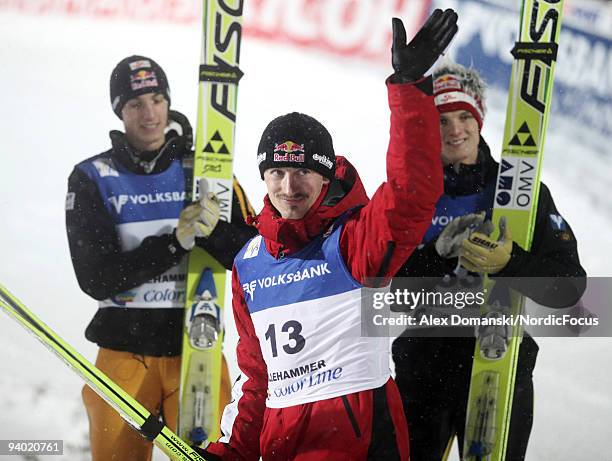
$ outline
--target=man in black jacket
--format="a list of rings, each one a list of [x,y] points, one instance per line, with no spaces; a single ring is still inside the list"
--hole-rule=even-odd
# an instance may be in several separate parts
[[[575,305],[584,290],[585,272],[579,261],[576,241],[570,227],[557,211],[549,190],[543,183],[540,188],[535,229],[531,250],[527,251],[511,240],[510,228],[500,229],[502,240],[472,232],[472,228],[482,226],[486,218],[491,219],[498,166],[492,157],[488,146],[480,134],[486,111],[484,95],[485,85],[476,71],[448,61],[434,72],[434,92],[440,118],[444,172],[444,194],[436,205],[436,213],[422,243],[398,273],[397,277],[456,277],[459,267],[469,270],[473,275],[486,273],[494,277],[560,277],[545,284],[521,284],[520,292],[542,305],[561,308]],[[474,337],[426,337],[428,332],[419,331],[419,335],[407,332],[393,342],[393,357],[396,368],[396,380],[402,396],[410,431],[411,459],[415,461],[438,461],[444,458],[455,433],[462,448],[468,395],[475,342]],[[532,378],[538,347],[531,336],[525,335],[520,348],[506,461],[524,460],[533,418],[533,385]],[[566,283],[569,277],[574,277],[577,283]]]
[[[124,123],[125,133],[114,131],[110,133],[112,149],[77,164],[69,178],[66,205],[66,224],[72,260],[80,288],[99,302],[99,308],[86,331],[86,338],[100,346],[96,365],[151,412],[162,416],[169,427],[176,428],[186,281],[186,256],[195,245],[201,246],[229,270],[235,254],[257,231],[244,223],[246,218],[254,213],[239,184],[235,180],[231,224],[219,220],[219,203],[213,194],[203,194],[199,202],[191,204],[189,194],[193,160],[191,147],[192,131],[188,121],[182,114],[169,110],[170,96],[169,86],[163,69],[149,57],[131,56],[121,61],[112,72],[110,90],[113,110]],[[89,418],[92,459],[107,461],[111,459],[149,460],[153,446],[123,422],[116,412],[86,386],[83,395]],[[221,408],[229,401],[229,373],[224,359]]]

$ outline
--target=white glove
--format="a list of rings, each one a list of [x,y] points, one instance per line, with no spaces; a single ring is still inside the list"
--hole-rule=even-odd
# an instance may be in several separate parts
[[[205,178],[200,178],[199,185],[200,193],[200,197],[199,201],[186,207],[181,212],[176,230],[176,237],[182,247],[186,250],[191,250],[195,246],[195,237],[209,237],[218,223],[220,216],[220,205],[217,196],[213,193],[208,191],[208,184]]]
[[[473,232],[478,230],[486,234],[491,224],[487,221],[485,224],[485,211],[478,214],[469,214],[456,218],[446,226],[438,238],[435,244],[435,248],[438,254],[445,258],[453,258],[459,256],[461,245],[464,240],[468,239]],[[487,230],[482,228],[487,226]]]

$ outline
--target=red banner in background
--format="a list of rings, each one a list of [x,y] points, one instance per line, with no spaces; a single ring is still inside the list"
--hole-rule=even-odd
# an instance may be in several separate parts
[[[432,0],[244,0],[244,29],[246,34],[267,40],[297,45],[307,48],[377,61],[387,60],[391,39],[391,17],[396,16],[402,18],[406,26],[408,36],[413,35],[426,18],[432,5]],[[200,21],[201,0],[0,0],[0,11],[16,11],[33,15],[59,14],[68,16],[141,21],[153,21],[183,24],[194,24]],[[567,22],[609,37],[612,14],[612,3],[599,0],[567,0],[565,13]],[[507,0],[491,0],[501,5]],[[445,2],[437,1],[436,5],[442,6]],[[234,4],[237,0],[224,0]]]
[[[431,0],[250,0],[245,3],[245,28],[247,33],[261,38],[323,50],[339,54],[377,60],[388,59],[391,40],[391,18],[395,16],[400,17],[404,20],[408,36],[413,35],[426,18],[430,7]]]
[[[201,1],[195,0],[0,0],[0,10],[15,10],[30,14],[62,14],[70,16],[143,21],[155,21],[175,23],[192,23],[199,21]]]
[[[288,43],[312,49],[324,50],[328,52],[378,61],[388,58],[391,41],[391,18],[395,16],[403,18],[409,36],[415,33],[428,14],[431,0],[244,0],[244,31],[248,35],[276,42]],[[0,0],[0,10],[11,10],[31,14],[61,14],[70,16],[143,21],[154,21],[185,24],[199,22],[201,0]]]

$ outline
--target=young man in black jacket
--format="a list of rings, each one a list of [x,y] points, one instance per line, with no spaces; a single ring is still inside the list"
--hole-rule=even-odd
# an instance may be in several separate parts
[[[230,270],[235,254],[257,231],[244,223],[246,218],[254,213],[238,182],[234,180],[234,199],[231,224],[219,219],[219,203],[213,194],[203,194],[199,202],[191,204],[189,193],[193,162],[191,126],[185,116],[169,109],[171,92],[163,69],[151,59],[141,56],[131,56],[120,61],[111,74],[110,91],[113,111],[123,121],[125,133],[114,131],[110,133],[112,149],[77,164],[69,177],[66,207],[66,223],[72,261],[79,284],[85,293],[99,301],[99,308],[86,331],[86,338],[100,346],[96,365],[151,412],[162,416],[169,427],[176,429],[186,281],[186,256],[195,245],[203,248]],[[85,385],[83,396],[89,418],[92,456],[94,460],[107,461],[111,459],[150,460],[153,446],[126,424],[112,408]],[[226,362],[224,358],[221,409],[229,402],[230,385]]]
[[[489,274],[494,277],[560,277],[547,283],[524,284],[518,291],[542,305],[559,308],[575,305],[584,290],[585,272],[579,262],[576,239],[569,226],[557,211],[549,190],[543,183],[540,188],[535,229],[531,250],[527,251],[511,240],[510,228],[500,229],[503,239],[499,242],[486,235],[472,233],[470,229],[483,224],[484,219],[491,219],[498,167],[480,133],[485,115],[485,85],[476,71],[447,61],[434,72],[434,92],[436,105],[440,114],[440,125],[444,171],[444,194],[437,203],[436,213],[421,245],[411,256],[396,277],[432,277],[455,276],[458,263],[473,274]],[[438,461],[442,459],[454,434],[458,435],[459,447],[463,445],[466,410],[475,342],[474,337],[425,337],[433,331],[420,331],[418,335],[407,332],[393,342],[393,357],[396,368],[396,380],[402,396],[410,431],[411,459],[415,461]],[[524,460],[533,418],[533,385],[532,378],[538,347],[531,336],[525,335],[520,348],[506,461]],[[569,276],[577,279],[578,283],[567,283]],[[493,245],[482,245],[483,239]]]

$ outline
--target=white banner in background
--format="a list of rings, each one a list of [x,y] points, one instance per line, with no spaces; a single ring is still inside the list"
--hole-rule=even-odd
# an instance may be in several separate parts
[[[460,63],[476,66],[490,86],[507,91],[512,59],[510,52],[517,35],[518,0],[244,0],[244,30],[246,34],[263,39],[375,62],[387,66],[391,41],[391,17],[403,18],[409,36],[413,35],[426,18],[432,8],[455,8],[459,14],[460,31],[450,49],[451,55]],[[612,135],[612,3],[595,0],[566,0],[556,76],[552,111],[604,136]],[[195,23],[199,21],[200,0],[0,0],[0,10],[10,10],[39,15],[56,14],[112,19],[182,23]]]

